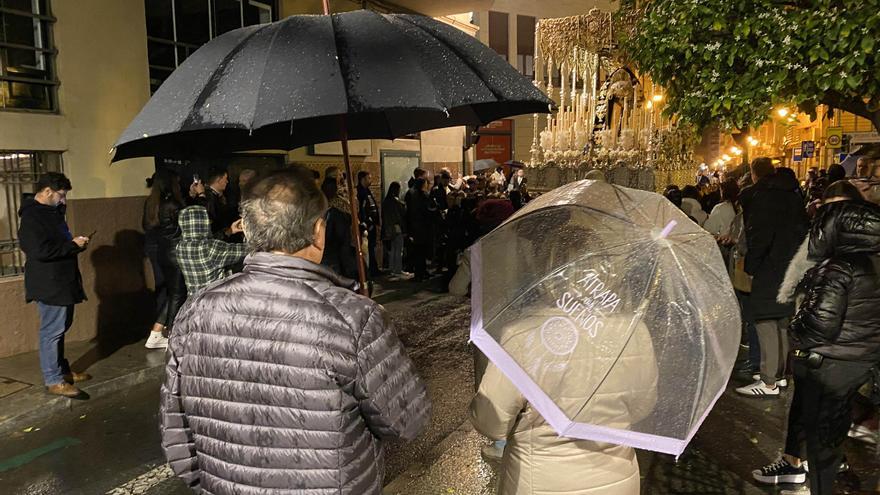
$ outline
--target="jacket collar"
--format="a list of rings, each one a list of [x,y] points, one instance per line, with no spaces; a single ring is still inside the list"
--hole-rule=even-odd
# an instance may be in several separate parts
[[[257,252],[247,256],[244,261],[244,273],[256,272],[265,273],[278,277],[318,282],[326,281],[336,286],[356,291],[359,284],[355,281],[341,276],[326,267],[301,258],[265,252]]]

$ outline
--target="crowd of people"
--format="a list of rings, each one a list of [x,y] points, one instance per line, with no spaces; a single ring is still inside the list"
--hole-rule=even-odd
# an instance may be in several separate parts
[[[479,238],[502,223],[531,199],[523,169],[518,169],[508,178],[500,166],[492,174],[457,178],[447,169],[442,169],[431,181],[426,170],[417,167],[406,185],[391,182],[381,203],[375,199],[371,189],[373,178],[369,172],[361,171],[357,176],[358,227],[363,237],[362,248],[372,279],[388,272],[391,281],[413,280],[424,281],[430,278],[429,265],[435,275],[442,276],[444,288],[455,274],[463,251]],[[334,166],[325,172],[321,187],[330,205],[327,215],[327,235],[324,264],[346,277],[354,279],[358,276],[357,266],[358,248],[353,240],[351,208],[344,175]]]
[[[877,444],[877,382],[872,379],[880,356],[880,321],[877,317],[880,298],[880,200],[876,193],[880,177],[880,165],[865,157],[859,160],[855,176],[849,178],[843,166],[833,165],[826,171],[811,170],[802,185],[790,168],[775,168],[769,158],[756,158],[742,177],[699,176],[696,186],[668,187],[664,195],[694,221],[716,237],[740,301],[747,356],[739,362],[738,369],[752,380],[735,391],[752,398],[776,398],[793,376],[795,389],[788,418],[784,454],[780,459],[751,473],[758,482],[769,484],[809,482],[811,494],[832,494],[837,472],[849,468],[840,450],[847,435]]]

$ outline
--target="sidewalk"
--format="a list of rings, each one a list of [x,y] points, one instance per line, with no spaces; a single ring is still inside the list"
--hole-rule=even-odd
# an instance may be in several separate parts
[[[86,371],[93,376],[92,380],[77,385],[91,397],[109,393],[153,379],[159,379],[164,372],[165,350],[149,350],[143,347],[145,340],[121,346],[103,346],[93,341],[67,343],[65,351],[72,368],[77,371]],[[29,427],[39,419],[63,410],[74,410],[85,404],[86,400],[74,400],[47,394],[44,387],[37,351],[0,359],[0,435],[12,430]]]

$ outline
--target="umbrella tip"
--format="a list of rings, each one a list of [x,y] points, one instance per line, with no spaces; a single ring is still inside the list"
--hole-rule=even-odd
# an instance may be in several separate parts
[[[671,220],[666,226],[660,233],[657,237],[657,240],[666,239],[670,234],[677,224],[677,220]]]

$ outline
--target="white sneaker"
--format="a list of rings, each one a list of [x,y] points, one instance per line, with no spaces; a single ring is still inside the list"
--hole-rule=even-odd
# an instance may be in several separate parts
[[[781,387],[784,388],[788,386],[788,382],[786,378],[782,378],[776,382],[777,387]],[[756,381],[760,381],[761,379],[761,375],[759,374],[752,374],[752,379]]]
[[[837,472],[842,473],[849,471],[851,467],[845,459],[840,465]],[[803,461],[802,466],[805,472],[809,474],[809,466],[808,461]]]
[[[734,391],[742,395],[753,397],[772,397],[779,396],[780,392],[780,387],[778,386],[772,388],[763,383],[764,382],[759,380],[752,384],[738,388]]]
[[[167,348],[168,343],[168,339],[163,336],[161,332],[153,332],[151,331],[148,339],[146,342],[145,347],[148,349],[163,349]]]

